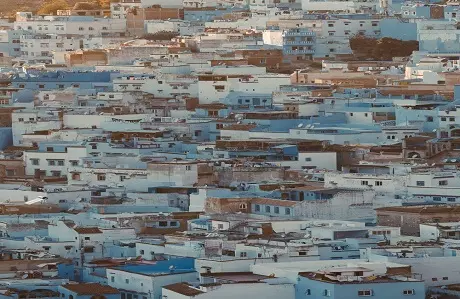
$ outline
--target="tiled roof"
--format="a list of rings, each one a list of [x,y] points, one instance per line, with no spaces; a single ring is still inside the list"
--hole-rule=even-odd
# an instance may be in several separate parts
[[[250,201],[253,204],[258,204],[275,206],[290,207],[292,207],[298,204],[298,202],[285,200],[281,200],[264,198],[256,198]]]
[[[84,284],[69,284],[63,285],[63,289],[64,288],[78,294],[79,295],[93,295],[114,294],[119,294],[118,290],[114,288],[109,286],[96,283],[88,283]]]
[[[204,292],[197,289],[193,288],[189,285],[185,283],[177,283],[169,285],[163,287],[166,289],[186,296],[193,297],[199,295],[204,293]]]
[[[102,232],[99,228],[95,227],[77,227],[73,229],[80,234],[101,234]]]

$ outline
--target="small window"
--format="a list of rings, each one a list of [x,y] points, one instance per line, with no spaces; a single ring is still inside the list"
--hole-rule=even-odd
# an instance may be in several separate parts
[[[49,160],[48,163],[49,166],[55,166],[55,161],[53,160]]]
[[[312,160],[312,158],[310,157],[306,157],[305,160],[307,162],[311,162]]]
[[[446,117],[441,117],[441,121],[446,121]]]
[[[423,181],[416,181],[416,186],[425,186],[425,182]]]
[[[146,252],[144,250],[140,250],[140,254],[142,255]]]
[[[448,280],[448,277],[443,277],[442,280]]]
[[[433,283],[434,282],[438,281],[438,279],[436,278],[432,278]]]
[[[323,295],[327,297],[330,297],[331,295],[331,291],[326,289],[326,290],[323,291]]]
[[[449,202],[455,202],[456,200],[456,198],[452,197],[448,197],[447,200]]]
[[[369,185],[368,181],[363,181],[365,180],[361,181],[361,185],[365,186]]]
[[[290,215],[291,213],[291,209],[289,208],[285,208],[285,213],[286,215]]]
[[[266,206],[265,208],[265,212],[267,213],[271,213],[271,207],[270,206]]]
[[[372,296],[372,290],[359,290],[358,292],[358,296]]]
[[[125,279],[125,283],[128,284],[129,284],[129,279]]]
[[[64,160],[58,160],[57,163],[58,161],[58,166],[64,166]]]
[[[403,294],[406,295],[414,295],[414,290],[412,289],[408,290],[403,290]]]
[[[115,281],[115,277],[113,276],[111,276],[111,282],[114,282]]]
[[[186,166],[186,170],[191,170],[191,166],[187,165],[189,166]]]
[[[106,179],[106,175],[104,174],[98,174],[97,176],[97,180],[100,181],[105,181]]]
[[[245,252],[240,252],[240,257],[247,257],[247,253]]]
[[[274,207],[274,212],[275,214],[279,214],[280,210],[279,212],[279,207]]]
[[[305,293],[305,295],[311,295],[311,289],[307,289]]]
[[[441,197],[439,197],[435,196],[434,198],[433,196],[433,201],[437,201],[440,202],[441,201]]]
[[[447,186],[448,185],[448,181],[446,180],[440,180],[439,182],[439,186]]]
[[[260,211],[260,205],[256,204],[255,207],[255,211],[258,212]]]
[[[84,240],[88,240],[86,241],[90,240],[90,237],[85,237]]]

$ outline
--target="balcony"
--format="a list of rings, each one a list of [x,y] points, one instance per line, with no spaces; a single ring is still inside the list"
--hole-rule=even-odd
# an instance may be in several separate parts
[[[302,40],[288,41],[284,41],[284,44],[287,45],[302,45],[315,44],[315,40],[311,39],[313,40]]]
[[[308,31],[301,31],[297,32],[293,31],[285,31],[284,33],[283,31],[283,36],[314,36],[315,34],[314,32]]]
[[[284,53],[290,55],[298,55],[309,54],[313,54],[315,53],[315,49],[304,49],[302,50],[285,50]]]

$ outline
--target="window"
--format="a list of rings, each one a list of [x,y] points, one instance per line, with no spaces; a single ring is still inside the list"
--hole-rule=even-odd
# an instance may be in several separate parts
[[[441,121],[446,121],[446,117],[441,117]]]
[[[121,175],[120,178],[120,182],[121,182],[125,181],[126,177],[125,175]]]
[[[381,181],[376,181],[375,184],[377,186],[382,186],[383,184],[383,182]]]
[[[142,255],[146,252],[144,250],[140,250],[140,254]]]
[[[448,181],[446,180],[440,180],[439,182],[439,186],[447,186],[448,185]]]
[[[291,213],[291,212],[290,208],[285,208],[285,213],[286,215],[290,215]]]
[[[47,147],[46,150],[48,152],[53,152],[54,151],[53,147]]]
[[[270,206],[266,206],[265,208],[265,212],[267,213],[271,213],[271,207]]]
[[[456,200],[456,198],[452,197],[448,197],[447,200],[449,202],[455,202]]]
[[[51,171],[51,175],[54,177],[60,177],[61,175],[61,171]]]
[[[312,161],[312,158],[311,157],[307,157],[306,156],[305,161],[308,162]]]
[[[423,181],[416,181],[416,186],[425,186],[425,182]]]
[[[449,117],[449,121],[452,122],[456,121],[455,120],[455,117]]]
[[[75,160],[71,160],[70,162],[71,166],[78,166],[78,161]]]
[[[436,278],[432,278],[433,283],[434,282],[438,281],[438,279]]]
[[[100,181],[105,181],[106,179],[106,175],[104,174],[98,174],[97,176],[97,180]]]
[[[442,280],[448,280],[448,277],[443,277]]]
[[[414,294],[414,290],[412,289],[410,290],[403,290],[403,294],[406,295],[413,295]]]
[[[18,118],[18,119],[19,122],[23,122],[24,120],[24,118]]]
[[[329,27],[334,27],[334,24],[333,23],[329,23],[328,26]]]
[[[358,292],[358,296],[372,296],[372,290],[359,290]]]
[[[275,214],[279,214],[279,207],[274,207],[274,212]]]
[[[41,89],[45,88],[45,85],[41,84],[40,83],[38,87]],[[44,56],[48,56],[46,55],[41,55]]]
[[[32,165],[39,165],[39,159],[30,159]]]
[[[311,289],[307,289],[305,293],[305,295],[311,295]]]
[[[323,291],[323,296],[330,297],[331,295],[331,291],[326,289],[326,290]]]
[[[435,196],[434,198],[433,196],[433,201],[441,201],[441,197],[439,197]]]
[[[93,149],[97,149],[97,144],[94,144],[90,147]]]
[[[113,276],[111,276],[111,282],[114,282],[115,281],[115,277]]]
[[[125,279],[125,283],[128,284],[129,284],[129,279]]]
[[[240,257],[247,257],[247,253],[245,252],[240,252]]]
[[[258,212],[260,211],[260,205],[256,204],[255,207],[255,211]]]
[[[368,181],[361,181],[361,185],[366,186],[368,185]]]
[[[58,166],[64,166],[64,160],[58,160],[58,162],[57,160],[58,164],[57,162]]]
[[[90,237],[84,237],[84,240],[90,240]]]
[[[186,170],[191,170],[191,166],[186,166]]]
[[[74,180],[78,181],[82,178],[80,178],[80,173],[72,173],[71,177],[73,181]]]

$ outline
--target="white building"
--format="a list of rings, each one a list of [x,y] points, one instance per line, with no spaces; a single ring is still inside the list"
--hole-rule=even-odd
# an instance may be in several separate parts
[[[32,34],[44,34],[67,35],[82,35],[86,37],[95,36],[107,36],[124,34],[126,31],[126,20],[122,19],[98,18],[87,16],[31,16],[30,14],[29,18],[20,18],[18,17],[14,24],[14,30],[24,30]]]
[[[373,12],[382,13],[388,9],[388,7],[391,7],[392,1],[388,0],[357,1],[328,1],[302,0],[302,9],[305,11],[332,11],[337,12],[360,13],[366,13]]]

